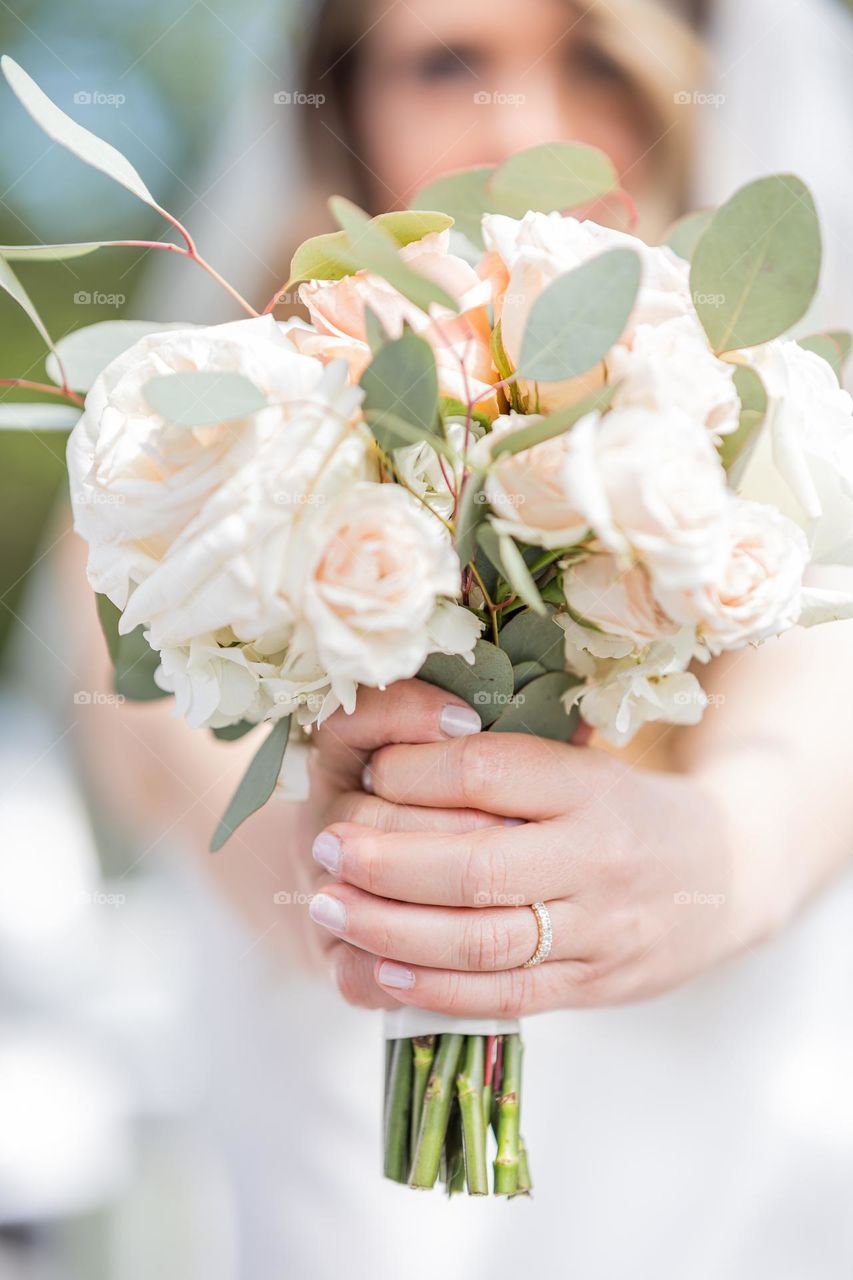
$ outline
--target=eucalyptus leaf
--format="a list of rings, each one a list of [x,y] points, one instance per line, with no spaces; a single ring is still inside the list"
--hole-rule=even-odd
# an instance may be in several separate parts
[[[4,257],[0,254],[0,287],[8,293],[27,315],[47,346],[53,351],[54,344],[47,329],[29,295]]]
[[[407,328],[400,338],[382,345],[362,375],[360,385],[365,393],[362,408],[367,422],[381,447],[389,450],[427,438],[434,444],[439,418],[439,386],[434,354],[428,342]],[[414,429],[414,436],[401,431],[400,423]]]
[[[612,162],[601,150],[583,144],[570,142],[553,142],[534,146],[513,154],[499,166],[487,181],[487,191],[495,211],[520,219],[529,209],[544,212],[572,210],[619,189],[619,180]]]
[[[268,402],[263,392],[244,375],[225,371],[188,371],[155,376],[143,384],[143,394],[150,407],[173,424],[190,428],[237,420],[265,408]]]
[[[366,338],[372,354],[375,356],[383,344],[390,338],[377,314],[371,308],[365,304],[364,309],[364,322]]]
[[[849,357],[853,340],[850,333],[843,331],[833,331],[808,336],[799,340],[799,346],[820,356],[832,367],[840,384],[843,377],[845,363]]]
[[[489,524],[483,524],[478,528],[477,539],[485,554],[501,573],[516,595],[536,613],[546,615],[546,607],[540,597],[535,583],[520,551],[511,537],[506,534],[500,534]]]
[[[348,235],[344,231],[323,234],[306,240],[296,251],[292,259],[287,288],[307,279],[336,280],[350,274],[356,269]],[[444,230],[452,225],[454,219],[445,213],[430,210],[426,211],[397,211],[379,215],[372,221],[386,232],[399,248],[432,233]]]
[[[88,391],[100,373],[118,356],[149,334],[170,330],[190,329],[197,327],[188,323],[174,322],[164,323],[140,320],[103,321],[71,331],[55,343],[56,356],[52,353],[47,357],[46,368],[49,377],[59,385],[62,381],[57,356],[61,359],[70,387],[78,391]]]
[[[593,412],[602,412],[609,406],[619,384],[611,384],[601,388],[573,404],[535,421],[526,426],[498,437],[491,447],[492,457],[496,459],[503,455],[510,455],[525,451],[544,441],[566,433],[582,418]]]
[[[741,402],[739,426],[735,432],[723,437],[719,450],[721,460],[729,475],[730,485],[736,486],[742,475],[758,437],[767,412],[768,400],[764,385],[758,373],[751,366],[737,366],[734,373],[734,383]]]
[[[253,730],[259,727],[257,722],[243,720],[231,725],[214,728],[210,731],[217,740],[229,742],[238,740]]]
[[[151,701],[170,696],[155,683],[154,674],[160,664],[159,652],[151,649],[144,636],[144,627],[141,625],[128,635],[120,635],[118,629],[122,611],[104,595],[99,593],[96,597],[97,614],[114,670],[114,690],[129,701]]]
[[[624,331],[639,289],[641,266],[638,254],[631,249],[615,249],[606,252],[561,275],[543,290],[532,307],[526,324],[518,368],[520,375],[529,380],[548,382],[572,379],[586,373],[602,360]]]
[[[820,228],[813,200],[807,187],[793,175],[776,175],[748,184],[717,210],[693,254],[690,283],[694,304],[714,351],[720,353],[755,346],[781,335],[805,315],[818,286],[822,253]]]
[[[579,722],[580,714],[577,706],[567,713],[561,696],[580,682],[578,677],[568,672],[549,672],[526,683],[522,689],[516,692],[513,699],[492,727],[492,732],[509,732],[531,734],[554,741],[567,742],[573,735]]]
[[[492,199],[487,190],[487,183],[494,171],[494,166],[481,166],[467,169],[440,177],[419,189],[411,202],[412,209],[441,209],[453,218],[455,229],[463,234],[471,244],[480,249],[484,247],[481,226],[482,215],[493,210]]]
[[[7,81],[21,103],[44,132],[56,142],[69,150],[86,163],[119,183],[145,203],[162,212],[140,176],[130,162],[114,147],[73,120],[54,103],[13,59],[4,54],[0,64]]]
[[[477,530],[488,514],[488,505],[484,489],[486,474],[471,472],[465,482],[455,522],[456,540],[456,549],[460,563],[464,566],[474,559],[477,545]]]
[[[281,770],[290,731],[290,716],[277,721],[253,758],[211,840],[210,852],[219,851],[241,824],[264,805],[272,796]]]
[[[513,618],[501,629],[500,636],[501,646],[514,666],[531,662],[541,664],[544,670],[561,671],[565,669],[565,633],[554,620],[555,609],[549,608],[544,617],[530,611],[522,611]]]
[[[51,431],[67,431],[73,428],[81,415],[81,408],[71,405],[35,402],[18,403],[4,400],[0,405],[0,430]]]
[[[19,260],[27,262],[32,261],[56,261],[72,259],[90,254],[100,248],[121,242],[99,241],[49,245],[44,244],[0,246],[0,255],[10,261]]]
[[[341,197],[331,197],[329,207],[347,237],[346,257],[358,269],[365,269],[379,275],[419,308],[427,310],[434,302],[457,312],[459,305],[450,293],[404,262],[399,253],[399,245],[378,219],[370,219],[366,213],[351,202]]]
[[[511,699],[513,691],[513,671],[508,656],[501,650],[486,640],[478,640],[474,650],[475,663],[471,666],[462,656],[437,654],[430,655],[418,673],[419,678],[460,697],[476,709],[485,728],[500,715]]]
[[[670,228],[664,241],[665,245],[687,262],[691,261],[699,241],[707,230],[716,211],[712,208],[691,212],[678,219]]]
[[[548,669],[541,663],[534,660],[513,664],[514,682],[516,694],[523,689],[530,681],[546,673]]]

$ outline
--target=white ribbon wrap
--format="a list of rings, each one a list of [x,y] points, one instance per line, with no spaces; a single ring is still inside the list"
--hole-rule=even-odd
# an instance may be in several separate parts
[[[521,1024],[516,1020],[457,1018],[428,1011],[409,1006],[402,1006],[398,1009],[384,1012],[383,1031],[386,1040],[410,1038],[423,1035],[453,1033],[465,1035],[481,1035],[485,1036],[518,1033]]]

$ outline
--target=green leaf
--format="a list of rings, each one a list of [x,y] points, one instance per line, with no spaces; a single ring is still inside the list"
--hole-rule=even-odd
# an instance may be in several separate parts
[[[516,694],[522,689],[532,680],[546,673],[547,669],[542,663],[535,661],[527,661],[513,665],[514,681]]]
[[[451,419],[460,419],[464,422],[468,417],[468,410],[466,405],[458,399],[441,395],[439,409],[442,420]],[[479,424],[488,430],[491,424],[491,420],[488,414],[475,408],[470,413],[471,421]]]
[[[322,280],[336,280],[353,273],[357,269],[352,255],[349,237],[344,230],[310,238],[300,245],[292,258],[287,288],[302,281],[317,279]],[[453,218],[441,212],[399,211],[380,215],[371,221],[384,230],[398,247],[403,247],[433,232],[445,230],[452,225]]]
[[[332,197],[328,206],[346,234],[347,242],[346,256],[356,269],[365,269],[379,275],[418,307],[426,311],[432,303],[436,303],[458,312],[458,303],[448,292],[405,263],[399,255],[399,245],[377,219],[372,219],[354,204],[340,197]]]
[[[516,615],[501,629],[500,636],[501,646],[514,666],[527,663],[540,663],[545,671],[561,671],[565,670],[565,632],[553,621],[555,610],[550,607],[544,617],[527,610]]]
[[[214,728],[211,731],[214,737],[221,741],[233,741],[238,740],[254,729],[258,728],[257,722],[243,720],[232,725]]]
[[[803,348],[811,351],[823,358],[831,365],[840,383],[843,377],[845,363],[849,357],[853,340],[853,336],[845,331],[833,331],[812,335],[799,340],[799,345]]]
[[[221,849],[238,827],[269,800],[273,793],[281,770],[290,731],[290,716],[277,721],[253,758],[211,840],[210,851],[215,852]]]
[[[21,283],[4,257],[0,254],[0,287],[8,293],[27,315],[47,346],[53,351],[54,344],[35,306]]]
[[[485,474],[472,472],[468,476],[465,482],[455,522],[456,537],[455,541],[457,554],[461,565],[465,566],[475,558],[477,541],[477,530],[488,514],[488,506],[484,492]]]
[[[441,209],[453,218],[455,229],[465,236],[474,247],[484,249],[481,227],[482,215],[493,210],[493,201],[487,190],[487,183],[494,171],[494,166],[481,166],[467,169],[438,178],[418,190],[411,202],[412,209]]]
[[[708,228],[716,211],[712,208],[692,212],[680,218],[670,227],[664,242],[670,249],[687,262],[691,261],[698,243]]]
[[[571,379],[587,372],[603,359],[624,331],[639,289],[642,268],[638,254],[631,249],[613,249],[560,276],[543,290],[532,307],[526,325],[518,368],[520,375],[529,380],[548,382]]]
[[[526,450],[544,441],[563,434],[572,428],[580,419],[593,412],[603,412],[609,405],[619,384],[615,383],[603,387],[573,404],[496,439],[491,448],[492,457],[496,459],[503,455],[512,455]]]
[[[31,245],[0,246],[0,255],[10,261],[16,260],[27,261],[56,261],[72,259],[90,254],[100,248],[121,242],[100,241],[50,245],[41,244]]]
[[[159,688],[154,679],[154,674],[160,664],[160,654],[151,649],[144,637],[144,626],[140,626],[127,635],[120,635],[118,629],[121,612],[104,594],[97,594],[96,599],[98,617],[114,669],[114,687],[116,692],[130,701],[151,701],[171,696],[168,692]]]
[[[140,176],[128,160],[114,147],[73,120],[54,103],[13,59],[5,55],[2,59],[2,70],[11,88],[27,111],[46,134],[86,163],[119,183],[145,203],[162,212]]]
[[[598,199],[619,188],[619,180],[611,160],[601,150],[578,143],[555,142],[537,145],[515,153],[499,166],[487,182],[487,189],[495,211],[520,219],[529,210],[546,212],[570,210]]]
[[[389,335],[386,331],[379,317],[369,306],[364,305],[364,323],[367,340],[371,353],[375,356],[383,344],[389,340]]]
[[[577,707],[567,712],[561,699],[563,694],[579,683],[578,677],[568,672],[550,672],[528,681],[521,690],[517,691],[512,701],[492,727],[493,732],[525,733],[560,742],[566,742],[573,736],[581,716]]]
[[[81,409],[72,405],[30,402],[20,403],[5,401],[0,404],[0,430],[62,431],[71,430],[81,415]]]
[[[758,373],[751,366],[736,366],[734,374],[734,384],[742,404],[738,429],[723,438],[719,449],[721,461],[729,474],[729,482],[733,487],[738,483],[758,437],[767,412],[768,400],[764,385]]]
[[[546,616],[546,607],[542,601],[535,583],[520,551],[511,537],[505,534],[500,534],[489,524],[482,524],[477,531],[477,541],[490,561],[501,573],[516,595],[536,613]]]
[[[231,372],[190,371],[156,376],[143,385],[143,394],[150,407],[175,425],[186,427],[202,426],[237,420],[260,410],[268,404],[267,398],[259,388],[243,375]]]
[[[439,390],[435,359],[429,343],[407,328],[400,338],[386,343],[380,348],[359,380],[365,394],[362,408],[367,422],[381,447],[386,451],[425,439],[436,447],[436,441],[446,450],[446,445],[436,435],[439,407]],[[401,424],[413,430],[408,433],[401,429]]]
[[[693,254],[690,283],[694,304],[714,351],[718,353],[759,345],[787,331],[805,314],[817,290],[822,255],[820,228],[814,202],[806,186],[796,176],[779,175],[758,180],[741,189],[716,212]]]
[[[192,329],[194,325],[178,322],[160,323],[152,321],[118,320],[100,322],[74,330],[59,339],[55,345],[56,354],[48,356],[46,368],[49,377],[59,385],[62,380],[57,357],[61,359],[70,387],[78,391],[88,391],[100,373],[118,356],[149,334],[169,330]]]
[[[513,675],[511,663],[504,652],[488,641],[478,639],[474,651],[475,662],[472,666],[461,657],[438,654],[430,655],[418,674],[419,678],[460,697],[476,709],[485,727],[491,724],[501,713],[508,703],[513,693]]]

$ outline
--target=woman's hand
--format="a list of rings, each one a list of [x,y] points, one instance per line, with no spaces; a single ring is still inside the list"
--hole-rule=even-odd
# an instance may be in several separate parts
[[[339,984],[347,999],[375,1006],[381,993],[407,1004],[455,1015],[509,1017],[549,1009],[622,1002],[647,997],[672,988],[757,941],[764,928],[758,912],[744,911],[735,894],[733,849],[722,809],[690,776],[643,772],[596,750],[523,736],[486,733],[415,745],[389,745],[374,752],[364,779],[373,797],[351,801],[356,812],[324,829],[314,844],[315,858],[335,877],[312,902],[311,916],[347,943],[338,960]],[[551,958],[534,968],[520,968],[536,949],[538,930],[531,902],[546,901],[554,929]],[[462,816],[475,805],[479,812],[508,814],[512,827],[492,818],[468,823]],[[383,820],[376,824],[363,809],[373,803]]]

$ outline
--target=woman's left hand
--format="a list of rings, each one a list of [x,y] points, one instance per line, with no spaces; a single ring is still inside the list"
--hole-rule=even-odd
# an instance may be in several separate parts
[[[757,941],[764,931],[760,909],[737,901],[731,837],[718,803],[689,775],[648,773],[594,749],[518,735],[484,733],[441,742],[383,747],[373,755],[364,783],[387,802],[441,809],[473,808],[508,815],[509,823],[454,834],[416,830],[388,832],[354,822],[333,823],[317,839],[313,854],[334,878],[312,902],[311,915],[344,940],[337,968],[340,990],[352,1003],[377,1005],[377,996],[455,1016],[514,1017],[543,1010],[625,1002],[648,997],[674,987]],[[522,967],[537,948],[538,928],[530,903],[545,901],[554,927],[551,958],[535,967]]]

